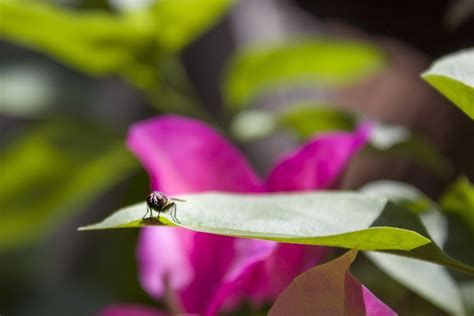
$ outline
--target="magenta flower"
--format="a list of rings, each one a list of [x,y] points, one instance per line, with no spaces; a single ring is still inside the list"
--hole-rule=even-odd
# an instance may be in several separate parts
[[[310,190],[327,188],[333,184],[351,158],[367,141],[371,129],[370,124],[362,124],[354,133],[344,132],[329,133],[316,137],[299,149],[279,160],[264,182],[260,179],[240,152],[225,139],[213,130],[202,123],[192,119],[174,116],[163,116],[134,124],[130,130],[128,137],[128,146],[141,161],[151,177],[153,189],[163,191],[170,195],[184,193],[208,191],[221,191],[254,193],[280,191]],[[256,304],[273,301],[282,290],[299,274],[323,260],[328,248],[283,244],[267,241],[235,238],[195,232],[179,228],[156,227],[143,229],[138,246],[138,256],[141,284],[148,294],[157,299],[162,298],[171,289],[173,305],[183,312],[214,316],[218,310],[233,308],[246,298]]]

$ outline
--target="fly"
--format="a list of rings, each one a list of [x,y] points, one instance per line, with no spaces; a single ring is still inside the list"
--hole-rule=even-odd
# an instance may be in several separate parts
[[[179,224],[180,222],[176,217],[176,205],[175,201],[185,202],[184,200],[173,198],[168,198],[164,193],[157,191],[153,191],[148,195],[146,199],[147,207],[147,211],[145,215],[144,215],[142,219],[145,219],[150,212],[150,216],[147,218],[151,221],[155,220],[153,216],[153,211],[156,211],[158,214],[156,220],[159,220],[160,213],[170,213],[171,217],[175,222]]]

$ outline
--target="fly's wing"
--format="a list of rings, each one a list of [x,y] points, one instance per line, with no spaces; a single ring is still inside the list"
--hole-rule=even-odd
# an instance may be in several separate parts
[[[170,198],[171,201],[186,202],[186,201],[181,199],[175,198]]]
[[[174,206],[175,208],[175,204],[174,202],[170,202],[160,210],[160,213],[166,213],[172,209]]]

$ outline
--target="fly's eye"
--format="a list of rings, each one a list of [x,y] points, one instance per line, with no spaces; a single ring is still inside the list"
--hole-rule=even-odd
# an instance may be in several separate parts
[[[149,195],[146,200],[147,204],[151,207],[154,207],[157,203],[157,199],[156,197],[153,193]]]

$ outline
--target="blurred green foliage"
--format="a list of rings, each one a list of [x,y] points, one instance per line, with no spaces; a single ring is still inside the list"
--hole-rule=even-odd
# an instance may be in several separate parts
[[[279,88],[289,89],[299,85],[318,87],[339,86],[353,82],[374,71],[381,68],[386,62],[386,58],[382,51],[367,43],[360,42],[340,41],[321,38],[319,39],[302,39],[298,41],[285,42],[277,44],[261,44],[257,46],[252,46],[242,50],[232,58],[228,66],[223,86],[224,96],[228,103],[236,109],[248,105],[260,94]]]
[[[202,113],[196,107],[195,101],[185,100],[180,91],[176,92],[171,84],[164,88],[166,74],[162,73],[164,64],[168,63],[176,53],[214,23],[233,2],[229,0],[160,0],[148,8],[115,14],[104,11],[75,11],[54,6],[50,4],[26,0],[0,0],[0,11],[2,15],[0,37],[44,53],[82,72],[94,75],[118,75],[145,92],[151,102],[161,110],[196,115]],[[156,96],[156,91],[161,89],[165,95],[173,97],[173,101],[179,103],[176,110],[165,102],[160,102],[160,98]]]
[[[24,243],[36,241],[50,233],[53,227],[98,196],[130,175],[139,165],[125,147],[122,140],[96,128],[65,123],[54,123],[50,122],[32,132],[27,133],[0,154],[0,163],[2,170],[0,177],[0,252]]]
[[[447,252],[467,263],[474,264],[474,251],[471,250],[474,243],[474,187],[467,177],[461,176],[455,181],[451,185],[441,197],[440,202],[441,208],[445,214],[448,221],[449,231],[445,248]],[[456,279],[464,295],[464,300],[470,316],[474,312],[474,278],[459,274],[455,274]]]
[[[404,137],[394,142],[390,145],[386,147],[380,147],[373,143],[366,149],[381,155],[389,155],[405,159],[414,163],[420,167],[432,172],[442,179],[449,179],[453,172],[451,163],[439,150],[434,144],[424,137],[407,130],[408,134]]]
[[[466,223],[474,234],[474,185],[465,177],[459,177],[443,195],[440,202],[443,209],[446,213],[456,215]]]
[[[215,22],[228,8],[233,2],[233,0],[157,0],[152,8],[153,19],[156,23],[155,32],[158,42],[163,49],[167,51],[177,51],[181,49],[192,41],[202,32]]]
[[[142,12],[117,16],[103,12],[76,12],[60,8],[44,3],[32,1],[19,1],[1,0],[0,9],[2,13],[2,27],[0,31],[0,36],[4,38],[51,55],[73,67],[85,72],[98,75],[112,73],[119,73],[132,66],[142,67],[138,57],[144,54],[153,40],[153,29],[150,25],[150,17]]]
[[[78,12],[35,1],[21,0],[0,0],[0,9],[2,16],[2,28],[0,28],[0,36],[51,55],[82,71],[94,74],[121,73],[128,73],[127,69],[135,67],[139,69],[148,67],[153,73],[147,74],[153,76],[157,69],[151,67],[161,51],[175,52],[181,49],[215,21],[230,4],[230,0],[159,0],[148,10],[140,10],[116,14],[99,11]]]
[[[355,117],[346,112],[335,107],[331,107],[326,104],[320,103],[322,104],[296,104],[283,111],[280,115],[279,121],[282,126],[289,128],[298,134],[301,138],[306,139],[312,137],[318,133],[337,130],[344,131],[352,130],[355,126]]]

